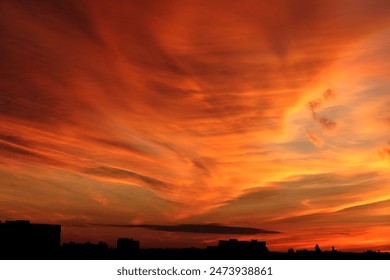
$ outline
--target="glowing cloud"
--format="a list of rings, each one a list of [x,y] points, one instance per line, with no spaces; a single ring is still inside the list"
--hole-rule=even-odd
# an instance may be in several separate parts
[[[332,201],[337,201],[344,207],[371,203],[385,216],[389,209],[374,203],[387,199],[384,189],[388,184],[388,150],[390,73],[389,64],[390,1],[351,1],[256,1],[197,1],[74,1],[65,1],[2,1],[0,13],[0,219],[30,219],[36,222],[64,223],[65,240],[84,239],[70,227],[74,224],[95,224],[194,225],[214,223],[234,225],[239,228],[272,229],[285,233],[298,242],[313,241],[317,231],[306,217],[299,221],[302,230],[308,230],[307,236],[300,235],[293,227],[290,218],[341,211]],[[334,214],[331,221],[319,220],[333,233],[338,231],[364,234],[349,220],[343,224],[341,215]],[[156,232],[147,228],[138,228],[138,237],[150,240],[170,239],[170,244],[180,243],[178,232]],[[373,209],[364,221],[372,230],[369,236],[388,235],[390,225],[378,220]],[[96,240],[100,234],[111,241],[119,234],[102,228],[87,229],[84,238]],[[340,190],[326,183],[334,177],[350,179]],[[275,234],[271,238],[276,245],[292,247],[285,238]],[[299,176],[301,186],[294,191],[285,184],[295,185],[293,176]],[[371,178],[365,178],[366,185],[354,179],[368,173]],[[347,243],[353,248],[362,239],[355,239]],[[270,216],[263,221],[263,212]],[[206,231],[203,241],[209,240]],[[317,178],[313,185],[309,178]],[[328,243],[332,236],[324,236]],[[127,229],[116,229],[122,233]]]

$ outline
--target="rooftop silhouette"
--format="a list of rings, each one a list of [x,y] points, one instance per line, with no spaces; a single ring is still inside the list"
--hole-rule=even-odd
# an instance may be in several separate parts
[[[61,230],[61,225],[37,224],[33,224],[26,220],[18,220],[16,221],[7,221],[4,223],[0,222],[0,258],[7,258],[15,259],[24,258],[35,258],[38,253],[41,258],[52,258],[58,255],[60,250]]]

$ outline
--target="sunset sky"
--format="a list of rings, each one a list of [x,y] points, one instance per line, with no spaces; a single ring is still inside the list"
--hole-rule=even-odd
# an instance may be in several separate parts
[[[198,1],[105,1],[101,0],[67,1],[0,0],[0,220],[29,220],[35,223],[57,223],[62,225],[62,241],[93,242],[104,240],[113,245],[119,236],[140,239],[142,247],[181,247],[214,245],[220,239],[232,238],[265,240],[269,249],[285,251],[289,248],[313,248],[318,242],[321,248],[360,251],[370,249],[390,252],[390,0],[268,1]]]

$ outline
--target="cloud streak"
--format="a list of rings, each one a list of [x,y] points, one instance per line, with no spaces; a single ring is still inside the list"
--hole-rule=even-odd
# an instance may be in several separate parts
[[[308,130],[306,132],[310,140],[314,145],[318,147],[322,147],[324,145],[324,141],[318,136],[314,133]]]
[[[280,232],[262,229],[256,228],[246,227],[228,226],[217,224],[182,224],[178,225],[108,225],[110,226],[132,228],[143,228],[150,229],[158,231],[175,232],[191,233],[206,234],[227,234],[231,235],[270,234],[279,234]]]
[[[110,178],[117,179],[115,178],[122,179],[134,179],[141,182],[156,188],[161,189],[168,191],[173,187],[173,185],[147,176],[141,175],[137,173],[131,171],[115,168],[104,166],[97,167],[93,167],[83,170],[83,172],[96,176],[104,177],[110,179]]]
[[[336,128],[337,124],[336,122],[326,117],[322,116],[318,113],[318,110],[322,108],[326,102],[327,102],[335,98],[336,96],[335,92],[331,89],[328,89],[324,91],[322,98],[319,98],[312,101],[308,102],[308,108],[310,109],[313,120],[314,120],[325,130],[333,130]]]

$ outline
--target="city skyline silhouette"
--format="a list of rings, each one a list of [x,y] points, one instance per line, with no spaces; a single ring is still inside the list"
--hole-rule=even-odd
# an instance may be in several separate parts
[[[269,250],[266,242],[253,239],[248,241],[231,238],[227,240],[219,240],[218,244],[204,248],[189,247],[185,248],[142,248],[141,241],[126,237],[118,237],[116,247],[112,247],[103,241],[96,243],[86,242],[82,243],[70,242],[61,242],[61,225],[35,224],[25,220],[0,222],[0,259],[59,259],[71,259],[75,260],[88,259],[138,259],[142,260],[153,259],[228,259],[280,259],[284,260],[295,259],[303,260],[312,259],[322,260],[363,259],[390,259],[390,253],[370,250],[361,253],[337,251],[333,246],[331,251],[322,250],[318,244],[314,245],[314,250],[300,249],[295,250],[291,248],[285,252],[274,252]]]

